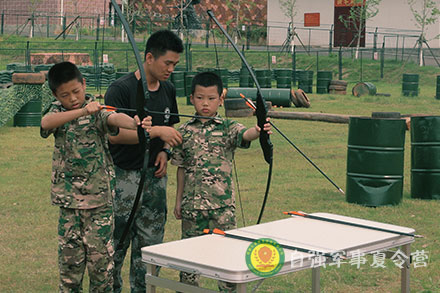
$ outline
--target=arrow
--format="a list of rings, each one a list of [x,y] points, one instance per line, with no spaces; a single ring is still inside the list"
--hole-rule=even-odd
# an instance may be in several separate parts
[[[302,212],[290,211],[288,212],[283,212],[284,214],[294,216],[299,216],[312,219],[323,221],[340,224],[357,227],[373,230],[384,232],[391,233],[418,238],[422,238],[425,237],[421,235],[417,235],[410,233],[401,232],[393,230],[387,229],[371,226],[349,222],[345,221],[332,219],[324,217],[316,216],[304,213]]]
[[[317,255],[321,255],[329,258],[332,259],[335,257],[339,258],[346,259],[346,257],[342,255],[346,253],[342,252],[326,253],[318,251],[300,247],[292,246],[284,244],[280,244],[279,243],[280,247],[291,250],[294,250],[311,254]],[[224,231],[216,228],[212,230],[208,229],[205,229],[202,231],[206,234],[215,234],[225,236],[225,237],[249,242],[253,242],[259,239],[232,234],[227,233]]]
[[[105,105],[100,106],[101,110],[105,110],[110,112],[115,111],[123,111],[132,112],[136,112],[136,109],[122,108],[117,108],[113,106]]]

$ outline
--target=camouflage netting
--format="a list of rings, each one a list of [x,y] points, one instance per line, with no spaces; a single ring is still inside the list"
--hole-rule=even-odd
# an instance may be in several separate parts
[[[0,89],[0,127],[6,124],[9,120],[13,118],[18,111],[27,103],[32,99],[42,99],[42,110],[46,109],[54,99],[46,81],[43,85],[25,84],[19,84],[15,85],[10,88],[6,89]]]

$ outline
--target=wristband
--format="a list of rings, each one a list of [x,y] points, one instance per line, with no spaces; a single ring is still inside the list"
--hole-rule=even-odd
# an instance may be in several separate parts
[[[167,148],[163,148],[161,151],[165,152],[167,155],[167,159],[170,160],[172,155],[172,151],[171,150]]]

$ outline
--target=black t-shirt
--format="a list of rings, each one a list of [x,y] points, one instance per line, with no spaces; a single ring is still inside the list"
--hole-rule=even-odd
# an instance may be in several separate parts
[[[134,73],[129,73],[112,83],[105,94],[105,104],[107,105],[124,108],[136,109],[137,80]],[[176,90],[170,81],[160,81],[160,85],[158,91],[149,91],[150,95],[150,99],[146,100],[146,106],[148,110],[170,113],[178,113],[178,109],[176,99]],[[109,148],[115,165],[126,170],[136,170],[142,168],[144,155],[141,153],[139,144],[132,145],[114,144],[109,143]],[[152,124],[160,126],[172,126],[180,121],[178,116],[173,116],[161,114],[149,114],[152,118]],[[153,167],[157,155],[164,146],[164,142],[159,138],[155,138],[150,140],[150,150],[149,167]],[[135,112],[126,112],[127,115],[134,117]]]

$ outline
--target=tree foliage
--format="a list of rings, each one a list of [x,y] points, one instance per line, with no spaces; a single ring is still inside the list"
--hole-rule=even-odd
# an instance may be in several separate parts
[[[372,18],[376,16],[379,11],[378,7],[381,1],[382,0],[353,0],[353,6],[351,7],[348,15],[340,15],[339,19],[344,25],[348,29],[353,29],[356,33],[355,37],[357,42],[356,58],[357,58],[361,40],[362,33],[365,29],[367,20]]]
[[[440,16],[440,11],[436,2],[432,0],[408,0],[408,3],[413,14],[416,25],[418,27],[421,29],[421,37],[424,41],[426,29],[428,25],[435,24]]]

